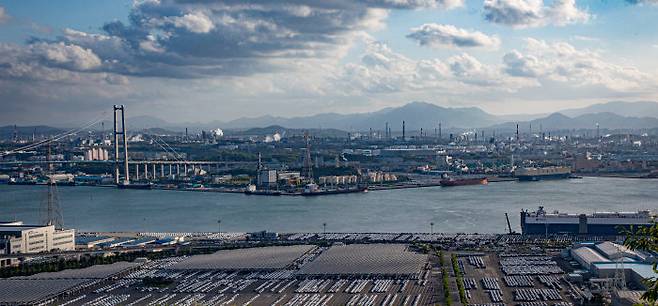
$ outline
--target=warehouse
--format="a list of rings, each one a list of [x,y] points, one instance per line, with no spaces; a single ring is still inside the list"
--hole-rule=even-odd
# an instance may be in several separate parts
[[[571,250],[571,256],[582,266],[598,278],[610,278],[615,276],[619,269],[623,269],[626,280],[641,288],[645,287],[643,280],[648,278],[657,277],[658,275],[653,271],[652,264],[655,260],[655,256],[650,253],[639,251],[632,251],[622,245],[611,242],[604,242],[595,244],[589,244],[585,246],[581,246]]]
[[[589,247],[579,247],[571,251],[571,255],[580,265],[589,270],[593,268],[593,264],[596,263],[606,262],[610,262],[610,260],[606,258],[602,255],[593,249]]]

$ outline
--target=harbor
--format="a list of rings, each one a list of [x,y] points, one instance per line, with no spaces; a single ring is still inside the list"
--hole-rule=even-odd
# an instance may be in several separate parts
[[[580,179],[556,180],[537,182],[506,182],[448,188],[438,187],[386,190],[374,192],[344,194],[322,197],[271,197],[249,196],[242,193],[178,192],[163,190],[119,190],[115,188],[81,187],[58,187],[60,203],[66,226],[88,231],[216,231],[218,218],[222,220],[222,228],[232,231],[249,231],[264,229],[281,232],[320,232],[325,222],[328,231],[347,232],[429,232],[431,222],[436,232],[501,233],[508,232],[504,213],[511,215],[513,231],[521,232],[518,215],[521,210],[533,210],[541,205],[548,209],[572,213],[592,213],[596,211],[621,211],[656,210],[657,189],[654,180],[590,177]],[[44,199],[46,186],[18,186],[0,185],[0,214],[12,219],[23,220],[27,223],[37,222],[41,204]]]

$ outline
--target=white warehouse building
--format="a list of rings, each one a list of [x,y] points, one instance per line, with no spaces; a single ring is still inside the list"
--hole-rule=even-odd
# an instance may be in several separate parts
[[[0,224],[0,244],[3,244],[5,254],[25,254],[47,252],[56,250],[65,251],[70,251],[75,250],[75,229],[70,229],[56,230],[54,225],[25,225],[21,223],[13,223],[11,224]]]

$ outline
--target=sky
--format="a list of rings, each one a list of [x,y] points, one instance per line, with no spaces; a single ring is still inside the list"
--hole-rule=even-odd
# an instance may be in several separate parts
[[[148,115],[174,122],[208,122],[267,115],[289,117],[329,112],[343,113],[364,112],[403,105],[412,101],[423,101],[446,107],[478,107],[493,114],[543,113],[610,101],[658,101],[658,0],[247,0],[104,0],[30,0],[12,1],[0,0],[0,124],[51,124],[68,125],[110,113],[114,104],[125,104],[128,117]]]

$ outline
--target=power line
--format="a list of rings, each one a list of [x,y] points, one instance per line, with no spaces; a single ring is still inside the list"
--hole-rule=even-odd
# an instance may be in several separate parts
[[[56,142],[66,137],[77,134],[83,130],[92,126],[103,120],[103,116],[105,116],[108,112],[103,112],[99,117],[88,123],[78,128],[71,129],[62,133],[56,135],[50,138],[28,145],[8,151],[0,153],[0,156],[5,156],[18,153],[22,151],[33,149]]]

